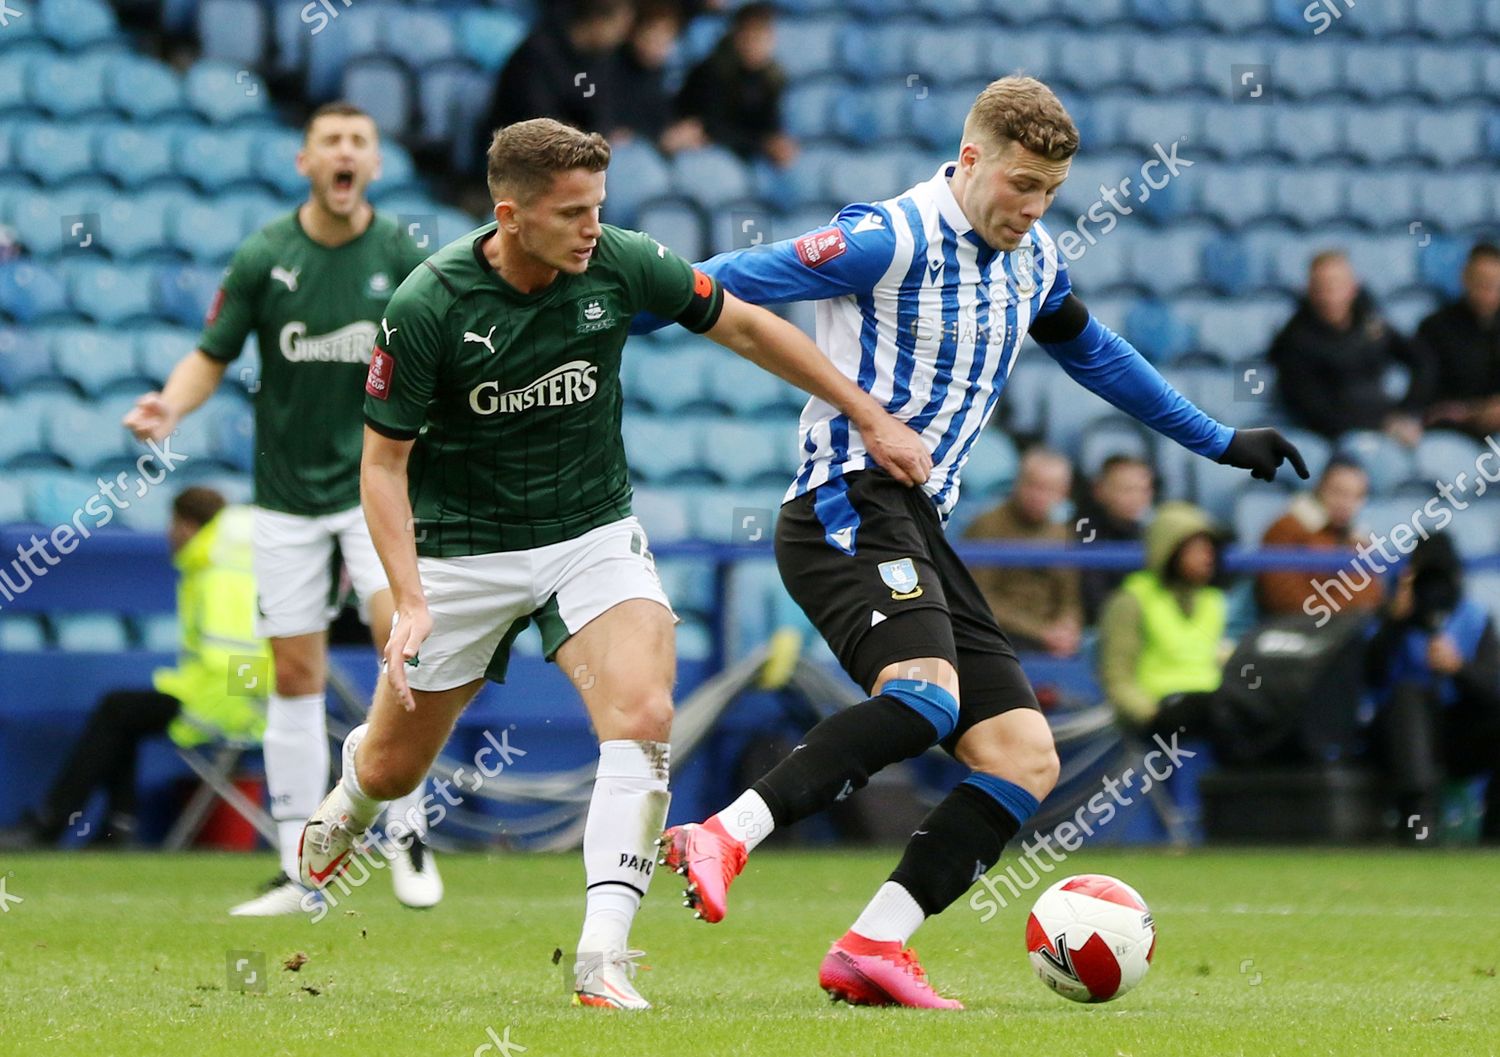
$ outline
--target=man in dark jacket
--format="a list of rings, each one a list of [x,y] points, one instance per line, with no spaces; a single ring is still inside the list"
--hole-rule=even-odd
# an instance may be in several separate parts
[[[1331,438],[1349,430],[1383,430],[1407,445],[1414,445],[1421,437],[1421,426],[1412,409],[1419,406],[1425,383],[1421,357],[1381,318],[1371,298],[1362,290],[1346,255],[1338,250],[1319,253],[1310,263],[1307,295],[1273,342],[1268,358],[1277,371],[1278,395],[1296,424]],[[1386,373],[1399,363],[1409,367],[1410,381],[1405,399],[1390,396],[1386,384]]]
[[[1430,402],[1425,413],[1428,426],[1444,426],[1462,430],[1480,438],[1500,429],[1500,249],[1489,243],[1479,243],[1469,254],[1463,274],[1463,296],[1439,309],[1422,321],[1416,336],[1416,345],[1427,361],[1431,380]]]
[[[774,9],[769,3],[750,3],[736,10],[728,32],[712,53],[690,72],[678,96],[678,112],[682,117],[699,119],[709,139],[750,160],[762,155],[779,165],[789,164],[797,154],[797,144],[782,131],[781,100],[787,77],[774,58],[775,38]]]
[[[1439,532],[1419,542],[1399,576],[1395,591],[1368,646],[1368,678],[1378,710],[1374,729],[1377,752],[1388,768],[1400,816],[1400,838],[1430,845],[1438,824],[1438,797],[1442,778],[1489,775],[1481,840],[1500,844],[1500,644],[1492,616],[1478,603],[1463,595],[1461,562],[1449,538]]]
[[[577,0],[562,19],[544,17],[512,55],[501,72],[485,132],[531,118],[550,117],[576,127],[610,133],[618,126],[615,108],[619,100],[618,50],[629,34],[634,18],[634,6],[626,0]]]

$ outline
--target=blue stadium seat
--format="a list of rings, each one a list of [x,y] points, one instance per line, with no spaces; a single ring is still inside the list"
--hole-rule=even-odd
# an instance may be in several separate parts
[[[101,172],[129,188],[139,187],[154,180],[175,176],[173,145],[176,130],[171,127],[144,127],[121,125],[102,132],[97,145],[97,166]]]
[[[197,334],[190,330],[158,324],[133,329],[134,347],[134,359],[137,374],[154,382],[159,389],[176,365],[196,345]]]
[[[265,118],[269,112],[269,92],[259,75],[228,63],[201,59],[188,71],[184,83],[185,99],[191,108],[212,124],[222,124],[248,118]]]
[[[1426,432],[1413,452],[1413,477],[1422,483],[1453,482],[1459,472],[1468,472],[1471,482],[1474,475],[1475,460],[1485,449],[1478,442],[1467,436],[1449,431],[1438,430]]]
[[[300,151],[303,140],[302,134],[289,129],[269,128],[258,132],[253,150],[253,164],[256,177],[271,186],[273,190],[283,195],[300,197],[306,194],[306,179],[297,173],[295,165],[296,154]]]
[[[1197,87],[1199,83],[1196,50],[1189,39],[1178,37],[1145,38],[1134,39],[1121,50],[1127,49],[1130,79],[1137,85],[1156,95],[1173,95],[1187,92]]]
[[[1370,107],[1349,107],[1343,114],[1343,151],[1358,161],[1371,165],[1386,165],[1412,154],[1411,112],[1401,107]]]
[[[1087,423],[1111,413],[1115,409],[1102,398],[1085,388],[1058,368],[1047,375],[1047,414],[1044,426],[1046,443],[1057,450],[1071,452]]]
[[[1154,145],[1160,144],[1169,149],[1175,141],[1186,140],[1182,156],[1191,159],[1193,150],[1200,141],[1202,107],[1189,102],[1151,99],[1135,103],[1125,111],[1122,135],[1133,147],[1149,155]],[[1242,108],[1248,110],[1262,110],[1266,108]]]
[[[466,62],[446,62],[423,71],[417,82],[419,127],[416,131],[426,143],[451,143],[455,161],[462,160],[461,170],[471,170],[481,158],[483,151],[481,123],[488,111],[496,78],[495,74]],[[620,193],[619,181],[610,181],[610,197]],[[627,144],[619,144],[611,161],[612,172],[618,152]]]
[[[93,261],[80,261],[70,267],[68,274],[70,299],[75,311],[100,324],[114,326],[131,319],[153,316],[153,295],[154,272],[148,268]]]
[[[673,183],[676,193],[689,197],[708,211],[729,202],[749,197],[752,191],[749,171],[743,162],[731,152],[719,147],[711,146],[703,149],[681,152],[673,159],[672,170]]]
[[[1449,169],[1462,163],[1481,160],[1485,154],[1485,112],[1478,108],[1453,108],[1445,112],[1417,112],[1410,120],[1412,153],[1442,169]]]
[[[1028,340],[1024,353],[1018,360],[1005,383],[1000,407],[1005,421],[1013,432],[1023,435],[1035,435],[1042,431],[1047,409],[1047,401],[1049,393],[1048,382],[1051,372],[1058,369],[1044,353]]]
[[[704,372],[707,396],[731,415],[748,418],[790,410],[802,402],[800,392],[767,371],[734,354],[714,349]],[[793,423],[789,417],[786,424],[789,430]]]
[[[1368,228],[1376,230],[1398,225],[1404,229],[1409,222],[1408,218],[1415,216],[1415,184],[1427,178],[1424,174],[1416,177],[1404,172],[1385,170],[1354,175],[1347,179],[1345,212],[1347,216]]]
[[[429,66],[455,56],[459,50],[453,23],[445,13],[413,7],[393,6],[382,9],[380,52],[394,57],[407,65],[415,74]]]
[[[702,479],[695,436],[686,419],[636,415],[625,418],[622,427],[628,462],[633,472],[646,482],[657,485],[683,483]]]
[[[20,613],[7,613],[0,617],[0,653],[32,652],[49,648],[49,635],[45,618],[42,614]],[[19,516],[10,519],[7,515],[16,510],[24,511],[24,506],[20,505],[20,493],[18,488],[8,482],[0,483],[0,525],[9,520],[19,520]]]
[[[777,56],[783,67],[794,72],[797,78],[841,71],[839,56],[839,40],[845,31],[846,25],[843,18],[816,18],[788,19],[780,23],[776,38]]]
[[[1203,281],[1218,294],[1232,297],[1244,295],[1261,286],[1267,279],[1267,259],[1259,254],[1252,238],[1240,236],[1221,236],[1210,240],[1202,247],[1199,265]]]
[[[1214,236],[1213,229],[1199,225],[1183,224],[1168,231],[1156,232],[1145,230],[1133,232],[1126,241],[1126,228],[1109,237],[1122,241],[1128,248],[1128,265],[1130,272],[1150,295],[1158,297],[1177,297],[1202,283],[1201,263],[1205,247]],[[1085,259],[1094,253],[1091,249]]]
[[[621,144],[612,151],[607,188],[608,194],[604,209],[611,222],[627,227],[632,226],[641,205],[649,200],[670,194],[671,175],[669,167],[660,154],[648,142],[630,141]]]
[[[921,144],[948,153],[958,141],[966,116],[976,94],[971,86],[956,88],[934,88],[922,99],[911,98],[909,108],[911,133]]]
[[[199,129],[185,128],[178,135],[175,146],[176,169],[206,192],[218,194],[233,185],[255,180],[253,157],[257,132],[251,129],[213,127]]]
[[[1126,23],[1130,17],[1126,0],[1054,0],[1049,6],[1054,17],[1060,17],[1091,30],[1110,23]]]
[[[234,199],[229,199],[229,209],[219,203],[224,200],[203,199],[186,201],[172,214],[168,224],[171,244],[197,262],[205,264],[225,264],[241,241],[241,228],[238,222],[225,222],[234,220]]]
[[[639,229],[645,231],[677,254],[691,261],[703,259],[705,239],[703,220],[698,208],[691,203],[675,199],[666,199],[641,207],[637,215]]]
[[[1199,207],[1201,211],[1232,229],[1248,227],[1275,214],[1272,193],[1276,183],[1275,171],[1263,166],[1214,166],[1202,175],[1199,193]]]
[[[366,56],[352,59],[344,69],[340,96],[369,113],[384,134],[392,138],[407,135],[413,109],[413,92],[411,78],[405,66],[394,59],[382,56]]]
[[[224,406],[223,412],[213,419],[211,426],[211,456],[241,472],[249,472],[253,469],[255,446],[255,431],[254,414],[250,405],[242,401],[235,401]]]
[[[301,15],[303,9],[291,4],[270,4],[272,15],[272,34],[274,45],[271,50],[270,70],[278,77],[287,77],[304,72],[306,66],[309,43],[313,38],[308,22],[303,21]]]
[[[1411,89],[1411,75],[1410,56],[1405,49],[1387,44],[1350,43],[1342,45],[1345,72],[1344,85],[1346,91],[1375,103],[1389,104]],[[1361,17],[1348,20],[1350,24],[1357,24],[1365,20]]]
[[[901,80],[916,70],[908,56],[909,40],[920,29],[920,23],[873,20],[865,23],[847,24],[839,37],[839,50],[842,68],[850,74],[870,83],[901,85]]]
[[[1308,163],[1337,156],[1341,152],[1340,129],[1341,108],[1322,104],[1300,105],[1283,104],[1273,107],[1273,129],[1271,145],[1280,154],[1297,163]]]
[[[50,449],[75,469],[84,472],[94,471],[101,463],[128,455],[132,449],[127,444],[128,434],[117,420],[109,421],[99,406],[90,400],[55,409],[45,423],[44,430]]]
[[[1467,575],[1465,579],[1465,593],[1471,598],[1483,605],[1488,610],[1495,621],[1500,622],[1500,570],[1481,570]]]
[[[908,63],[900,83],[913,97],[922,96],[940,86],[993,77],[990,61],[991,34],[975,33],[971,26],[947,20],[944,24],[917,27],[908,39]],[[914,79],[911,72],[917,72],[918,76]]]
[[[1418,3],[1413,5],[1411,27],[1424,35],[1441,40],[1469,42],[1486,31],[1483,18],[1484,3],[1465,3],[1437,5]]]
[[[1333,454],[1333,446],[1328,439],[1309,430],[1293,426],[1284,426],[1279,428],[1285,437],[1296,446],[1303,456],[1309,472],[1311,482],[1315,482],[1321,476]]]
[[[13,135],[15,165],[44,185],[61,183],[71,178],[88,174],[93,166],[90,144],[92,130],[87,126],[60,126],[43,123],[20,125]]]
[[[1275,186],[1278,214],[1306,229],[1316,229],[1337,221],[1345,215],[1345,172],[1335,168],[1288,168],[1277,174]]]
[[[105,108],[105,70],[111,56],[104,54],[88,54],[51,57],[38,55],[30,62],[28,73],[27,96],[33,105],[57,118],[72,119],[87,115],[96,115]]]
[[[689,511],[695,538],[721,543],[744,541],[746,530],[746,517],[754,518],[753,525],[758,528],[760,521],[774,519],[785,490],[784,486],[770,487],[720,488],[693,488],[688,499]]]
[[[689,613],[704,617],[711,617],[716,609],[715,592],[716,588],[714,567],[709,562],[691,559],[658,559],[657,570],[674,611],[680,614]],[[652,543],[666,542],[669,537],[656,535],[651,524],[638,509],[637,514]],[[682,538],[688,533],[686,513],[682,511],[682,529],[672,539]]]
[[[96,327],[64,326],[44,331],[54,367],[59,376],[70,380],[89,397],[96,397],[114,384],[138,376],[133,350],[127,346],[123,349],[115,336]]]
[[[1340,47],[1328,47],[1328,42],[1299,35],[1294,39],[1278,42],[1274,45],[1271,55],[1275,80],[1275,91],[1285,97],[1307,102],[1323,102],[1341,93],[1344,75],[1340,63]]]
[[[1276,332],[1291,314],[1291,307],[1278,298],[1229,300],[1215,299],[1196,299],[1180,301],[1177,306],[1179,311],[1192,322],[1196,337],[1195,348],[1213,355],[1224,363],[1233,364],[1259,359],[1265,354]]]
[[[116,260],[139,257],[152,254],[160,256],[166,249],[166,206],[163,200],[144,197],[136,198],[121,198],[104,205],[99,214],[100,241],[106,251]]]
[[[1203,509],[1216,521],[1226,525],[1232,522],[1236,501],[1241,494],[1264,487],[1263,483],[1252,481],[1244,470],[1219,464],[1211,460],[1199,457],[1179,448],[1187,457],[1186,467],[1191,489],[1191,500]]]
[[[998,67],[1009,72],[1015,68],[1049,82],[1054,78],[1082,93],[1095,93],[1105,89],[1124,89],[1130,85],[1130,73],[1123,48],[1078,46],[1074,42],[1079,38],[1043,33],[1015,34],[1015,41],[998,42],[993,54]],[[1038,72],[1038,66],[1050,72]]]
[[[1366,289],[1378,299],[1385,299],[1418,283],[1418,262],[1419,248],[1416,241],[1403,229],[1399,235],[1349,237],[1344,240],[1352,264]]]
[[[64,51],[75,52],[93,45],[112,41],[120,35],[113,9],[102,0],[47,0],[37,11],[41,33]]]
[[[700,464],[724,482],[733,485],[767,484],[772,485],[789,483],[797,467],[794,431],[789,422],[786,429],[775,423],[765,423],[733,418],[708,418],[698,420],[692,425],[697,437]]]
[[[270,35],[268,7],[254,0],[200,0],[196,19],[198,40],[205,58],[229,63],[239,68],[255,70],[265,65]]]
[[[175,613],[158,613],[137,616],[135,622],[141,649],[148,652],[176,653],[180,646],[180,627]]]
[[[978,502],[982,504],[1008,491],[1014,482],[1019,468],[1019,458],[1014,441],[999,428],[986,428],[974,441],[960,475],[960,485],[966,503],[971,506]]]
[[[847,82],[837,76],[799,80],[790,87],[783,98],[782,107],[784,126],[788,134],[803,140],[823,138],[834,133],[833,104],[848,88]]]
[[[649,540],[653,543],[674,542],[691,537],[691,523],[683,493],[670,489],[635,486],[632,508],[646,530]]]
[[[52,525],[70,522],[75,512],[97,493],[97,485],[92,477],[54,468],[39,468],[18,471],[14,477],[25,489],[27,501],[27,520]]]
[[[61,278],[51,269],[23,260],[0,263],[0,311],[22,324],[30,324],[42,321],[49,316],[64,314],[68,311],[67,290]]]
[[[703,339],[693,338],[692,342],[667,351],[626,357],[627,395],[643,403],[659,415],[672,415],[702,407],[709,399],[705,379]]]
[[[1338,439],[1335,450],[1337,454],[1353,459],[1365,469],[1370,479],[1371,495],[1378,495],[1392,492],[1412,477],[1414,461],[1411,451],[1392,438],[1379,431],[1350,431]]]
[[[458,45],[464,57],[477,64],[490,75],[490,80],[500,71],[527,34],[529,28],[524,18],[511,11],[474,8],[461,11],[459,15],[458,34]]]
[[[1194,22],[1197,15],[1197,4],[1192,0],[1130,0],[1129,8],[1132,19],[1136,22],[1160,30],[1176,30]]]
[[[43,417],[33,414],[22,415],[21,410],[26,406],[6,397],[0,397],[0,413],[4,414],[5,429],[0,429],[0,467],[14,460],[44,455],[49,451],[43,432]],[[0,516],[0,525],[9,520],[19,520],[20,516],[12,509],[7,512],[8,516]],[[12,493],[2,497],[7,504],[15,499]],[[0,478],[0,489],[10,482]]]
[[[1479,52],[1448,45],[1423,47],[1414,50],[1412,54],[1414,87],[1430,102],[1448,106],[1460,100],[1483,97],[1484,89],[1482,78],[1483,74]],[[1448,5],[1452,10],[1463,9],[1468,5]]]
[[[135,55],[120,54],[108,56],[104,77],[105,99],[109,106],[137,122],[148,121],[166,116],[176,117],[184,108],[180,78],[172,69],[159,61]]]
[[[1348,18],[1348,27],[1354,34],[1361,34],[1372,39],[1382,40],[1405,34],[1415,29],[1412,11],[1416,4],[1411,0],[1360,0],[1360,18]],[[1353,4],[1336,4],[1335,6],[1353,15]]]
[[[381,25],[379,18],[359,17],[359,13],[352,11],[308,35],[306,56],[301,68],[306,76],[306,96],[318,104],[334,97],[341,82],[344,67],[351,58],[358,55],[377,54],[381,51],[380,43]]]
[[[903,179],[904,158],[895,152],[885,151],[848,152],[841,164],[829,168],[826,173],[825,194],[831,199],[845,203],[878,200],[898,194],[906,188]]]
[[[1192,350],[1196,342],[1196,335],[1190,323],[1170,305],[1161,301],[1144,299],[1135,303],[1128,311],[1124,323],[1124,334],[1135,347],[1153,363],[1162,364],[1174,362]]]
[[[1206,149],[1228,161],[1234,161],[1262,154],[1268,150],[1272,134],[1272,107],[1198,104],[1192,108],[1200,116],[1199,131],[1196,141],[1200,149]]]
[[[52,619],[57,648],[65,652],[121,653],[130,647],[129,635],[122,617],[112,613],[65,613],[53,614]]]
[[[1292,499],[1292,494],[1279,488],[1256,487],[1244,490],[1234,500],[1232,523],[1235,537],[1241,546],[1252,547],[1260,543],[1269,527],[1285,513]]]
[[[1414,214],[1426,228],[1453,233],[1469,231],[1487,224],[1493,224],[1497,218],[1496,204],[1487,180],[1480,178],[1478,173],[1458,173],[1428,172],[1416,179],[1416,210]]]
[[[1382,307],[1383,313],[1390,325],[1403,334],[1413,334],[1422,321],[1438,307],[1439,299],[1427,287],[1420,287],[1402,292],[1386,299]]]
[[[1126,239],[1115,234],[1096,239],[1092,246],[1086,242],[1074,252],[1075,258],[1068,263],[1074,280],[1090,296],[1123,289],[1139,290],[1141,277],[1133,272]]]
[[[156,299],[161,316],[184,327],[196,328],[201,326],[209,306],[219,287],[222,269],[191,266],[166,266],[157,271],[155,282]]]
[[[46,345],[40,333],[35,328],[0,326],[0,390],[14,392],[39,379],[51,378],[55,376]]]

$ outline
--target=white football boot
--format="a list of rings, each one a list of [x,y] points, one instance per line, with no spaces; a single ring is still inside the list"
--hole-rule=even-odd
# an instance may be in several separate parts
[[[341,784],[337,783],[305,825],[299,843],[299,873],[302,884],[313,889],[323,888],[345,868],[351,855],[362,841],[367,827],[356,830],[351,815],[352,806]]]
[[[389,862],[391,877],[396,897],[403,906],[415,909],[431,908],[442,900],[444,888],[431,847],[414,833],[404,848],[400,849]]]
[[[637,949],[579,956],[580,960],[575,963],[575,989],[573,999],[574,1005],[602,1008],[637,1010],[651,1009],[650,1003],[641,996],[634,986],[633,978],[638,968],[636,961],[646,953]]]
[[[309,890],[282,872],[270,881],[259,896],[234,906],[229,912],[231,916],[268,917],[312,912],[321,902],[321,895],[308,900]]]

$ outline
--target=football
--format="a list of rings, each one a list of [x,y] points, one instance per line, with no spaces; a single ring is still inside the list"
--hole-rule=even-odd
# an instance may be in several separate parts
[[[1035,902],[1026,925],[1027,954],[1040,980],[1059,995],[1077,1002],[1092,1003],[1106,1002],[1124,995],[1144,979],[1154,954],[1156,931],[1150,910],[1137,892],[1119,879],[1103,875],[1087,874],[1064,878],[1047,889]]]

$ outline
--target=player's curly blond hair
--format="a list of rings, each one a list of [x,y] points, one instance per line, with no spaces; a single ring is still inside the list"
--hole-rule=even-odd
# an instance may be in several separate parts
[[[611,151],[605,139],[597,133],[588,133],[549,118],[537,118],[514,123],[495,132],[487,154],[487,182],[493,200],[498,202],[507,197],[525,204],[547,190],[556,174],[577,168],[599,173],[608,167]]]
[[[1002,146],[1008,141],[1016,142],[1029,151],[1058,162],[1071,158],[1078,151],[1080,140],[1077,128],[1058,97],[1042,82],[1029,76],[1011,75],[993,81],[978,95],[965,120],[963,131],[964,143],[983,138]]]

